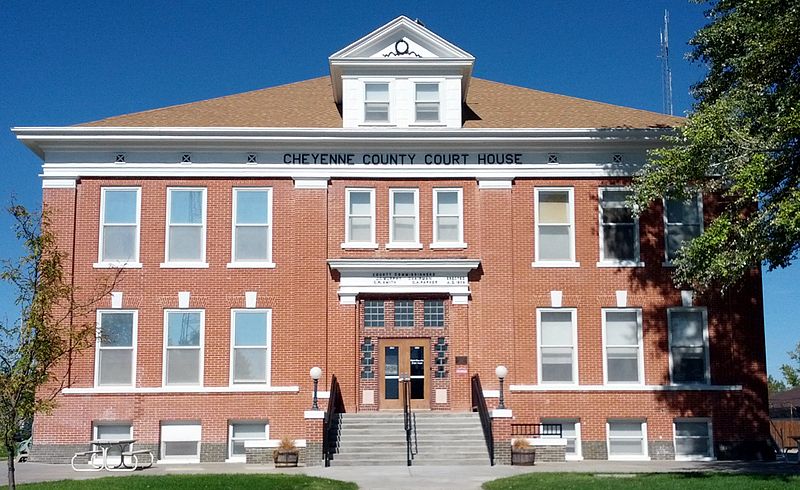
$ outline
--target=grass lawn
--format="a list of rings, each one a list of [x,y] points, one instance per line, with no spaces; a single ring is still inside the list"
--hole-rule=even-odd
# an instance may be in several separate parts
[[[744,474],[696,473],[650,474],[609,474],[603,475],[568,473],[531,473],[492,481],[484,484],[483,488],[487,490],[546,489],[623,489],[671,490],[676,488],[742,490],[760,490],[800,488],[800,475],[766,475]]]
[[[337,490],[353,490],[359,488],[353,483],[334,480],[309,477],[301,475],[268,474],[216,474],[214,475],[181,475],[135,476],[111,477],[86,480],[65,480],[61,481],[18,485],[19,489],[28,490],[72,489],[77,490],[112,489],[191,489],[195,490],[204,489],[232,489],[259,488],[282,489]]]

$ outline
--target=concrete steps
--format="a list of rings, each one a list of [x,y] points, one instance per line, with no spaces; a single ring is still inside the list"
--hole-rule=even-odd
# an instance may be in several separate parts
[[[406,465],[406,435],[404,429],[402,412],[369,412],[371,413],[341,414],[338,420],[338,439],[336,443],[336,451],[331,462],[331,466],[398,465]],[[489,465],[489,459],[479,417],[476,413],[421,412],[414,412],[416,420],[416,453],[412,465]]]

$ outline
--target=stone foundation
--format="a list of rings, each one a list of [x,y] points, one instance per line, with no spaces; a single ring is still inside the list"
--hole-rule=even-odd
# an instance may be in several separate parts
[[[200,452],[200,462],[224,462],[227,457],[227,443],[210,443],[202,442]]]
[[[606,441],[581,441],[583,458],[589,460],[608,460],[607,444]]]
[[[85,444],[50,445],[44,444],[33,444],[30,450],[28,460],[29,462],[44,463],[69,464],[72,458],[76,452],[91,451],[91,444]]]
[[[321,466],[323,463],[323,447],[322,442],[311,441],[307,441],[307,446],[304,451],[301,451],[300,459],[304,462],[306,466]]]
[[[566,462],[565,453],[566,447],[562,445],[560,446],[553,445],[541,446],[534,445],[532,446],[536,451],[536,462]]]
[[[249,447],[245,449],[246,453],[246,464],[259,464],[272,465],[274,464],[273,455],[274,448],[255,448]],[[315,460],[308,463],[308,447],[299,448],[298,466],[317,466],[321,464],[320,460]],[[321,452],[321,443],[312,442],[307,444],[313,449],[315,446]]]
[[[675,460],[674,446],[673,441],[648,441],[648,454],[651,460]]]
[[[511,465],[511,448],[510,441],[495,441],[494,446],[494,463],[497,465]],[[538,457],[538,451],[537,453],[537,459]]]

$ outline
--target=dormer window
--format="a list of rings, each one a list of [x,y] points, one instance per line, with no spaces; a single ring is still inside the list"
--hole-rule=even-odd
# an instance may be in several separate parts
[[[365,83],[365,104],[364,121],[367,123],[389,123],[389,83]]]
[[[440,121],[440,106],[439,83],[415,83],[415,121],[424,123]]]

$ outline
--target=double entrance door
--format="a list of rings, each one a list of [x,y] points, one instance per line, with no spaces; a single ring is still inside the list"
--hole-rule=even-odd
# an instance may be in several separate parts
[[[401,378],[410,378],[410,389],[411,407],[415,409],[430,409],[430,358],[429,354],[430,346],[430,339],[380,339],[379,344],[379,377],[380,409],[402,409],[402,391]]]

